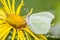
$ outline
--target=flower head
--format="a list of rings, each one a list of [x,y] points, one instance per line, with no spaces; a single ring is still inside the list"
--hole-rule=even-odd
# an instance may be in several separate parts
[[[11,5],[10,0],[7,1],[6,3],[6,0],[0,0],[0,1],[3,4],[3,7],[2,8],[0,8],[0,38],[1,40],[5,40],[9,33],[11,32],[11,28],[13,32],[12,32],[12,39],[11,40],[14,40],[15,36],[17,36],[17,40],[32,40],[31,37],[29,37],[31,35],[35,40],[40,40],[41,39],[41,36],[43,40],[47,40],[44,35],[38,35],[39,34],[35,35],[36,33],[35,34],[33,30],[31,30],[30,25],[33,27],[33,25],[34,23],[31,22],[31,21],[29,22],[29,20],[32,18],[32,16],[29,18],[29,20],[28,20],[28,18],[26,19],[27,16],[30,15],[32,12],[33,11],[33,8],[30,10],[29,14],[27,16],[20,16],[20,12],[22,12],[20,11],[22,7],[24,5],[23,0],[21,2],[15,11],[15,0],[12,0],[12,5]],[[34,29],[35,31],[39,31],[39,30],[36,30],[33,28],[32,29]],[[39,15],[41,15],[40,13]],[[48,24],[50,24],[49,22]],[[42,32],[41,34],[43,34]],[[33,23],[31,24],[31,23]],[[36,28],[36,26],[35,27]],[[35,16],[34,16],[35,17]],[[39,16],[40,17],[40,16]],[[34,18],[33,18],[34,19]],[[46,21],[47,22],[47,21]],[[29,25],[28,24],[29,24]],[[50,25],[49,25],[50,26]],[[38,27],[38,26],[37,26]],[[40,32],[39,33],[40,33]],[[17,35],[16,35],[17,34]]]

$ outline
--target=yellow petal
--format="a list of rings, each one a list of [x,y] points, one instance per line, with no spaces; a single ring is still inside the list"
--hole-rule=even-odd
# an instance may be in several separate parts
[[[5,40],[8,35],[10,31],[8,31],[4,36],[2,39],[3,40]]]
[[[6,13],[2,10],[4,9],[0,9],[0,19],[5,19],[6,17]]]
[[[20,38],[20,40],[26,40],[26,39],[23,32],[21,31],[23,30],[19,30],[18,33],[18,34]]]
[[[5,24],[1,25],[0,26],[0,33],[5,30],[8,26]]]
[[[27,40],[31,40],[30,36],[26,31],[25,33]]]
[[[3,20],[0,20],[0,25],[1,25],[5,22]]]
[[[6,13],[2,10],[4,9],[0,9],[0,15],[5,16],[6,16]]]
[[[17,40],[20,40],[19,35],[19,31],[16,32],[18,33],[17,37],[18,35]]]
[[[16,15],[19,15],[22,7],[24,4],[23,5],[23,0],[21,1],[21,5],[20,3],[16,11]]]
[[[9,32],[12,27],[8,27],[0,33],[0,39],[6,34]]]
[[[10,28],[11,28],[11,26],[7,24],[3,24],[1,25],[0,26],[0,33],[2,33],[5,29]]]
[[[8,0],[8,5],[11,12],[11,5],[10,0]]]
[[[36,38],[36,34],[35,36],[34,34],[30,29],[26,28],[22,29],[24,30],[29,33],[29,34],[35,38],[35,40],[40,40],[37,36]]]
[[[0,19],[5,19],[5,17],[1,16],[0,15]]]
[[[10,14],[10,11],[7,5],[6,0],[1,0],[1,3],[5,6],[3,7],[8,14]]]
[[[15,14],[15,0],[12,0],[12,13]]]
[[[13,29],[12,40],[14,40],[16,33],[16,29],[15,28]]]
[[[45,36],[46,35],[40,34],[39,36],[41,37],[45,40],[47,40]]]
[[[29,13],[29,15],[31,15],[33,10],[33,9],[32,7]]]

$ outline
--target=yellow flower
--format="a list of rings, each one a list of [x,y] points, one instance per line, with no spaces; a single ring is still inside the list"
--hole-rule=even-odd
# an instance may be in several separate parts
[[[11,32],[10,30],[12,29],[13,32],[12,33],[12,39],[10,40],[14,40],[14,39],[17,33],[17,40],[33,40],[29,37],[30,35],[36,40],[40,40],[41,36],[43,39],[43,40],[47,40],[44,35],[40,34],[42,35],[36,35],[30,30],[28,25],[27,24],[26,20],[23,18],[26,16],[22,16],[18,15],[20,14],[21,7],[24,5],[23,0],[21,2],[15,11],[15,0],[12,0],[12,4],[11,6],[10,0],[8,0],[6,3],[6,0],[0,0],[0,1],[3,5],[3,8],[0,8],[0,40],[5,40],[9,33],[10,32]],[[33,10],[33,8],[32,8],[29,13],[31,14]],[[25,37],[25,35],[26,35],[26,36]]]

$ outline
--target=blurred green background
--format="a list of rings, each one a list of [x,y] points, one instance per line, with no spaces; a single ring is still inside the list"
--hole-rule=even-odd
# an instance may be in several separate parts
[[[47,11],[53,13],[55,16],[55,18],[52,23],[54,27],[57,23],[60,23],[60,0],[24,0],[24,4],[26,4],[22,7],[21,14],[22,16],[27,14],[32,7],[33,9],[33,13],[35,13]],[[48,37],[47,36],[48,40],[60,40],[60,38],[55,38],[51,37],[53,38]],[[16,2],[15,8],[16,7],[17,9],[17,7],[21,1],[22,0],[15,0]],[[0,2],[0,8],[2,6]],[[58,31],[59,33],[59,30]],[[49,36],[49,33],[48,34]],[[51,35],[50,34],[50,36],[51,36]]]
[[[50,29],[50,33],[48,32],[48,34],[47,35],[48,37],[47,38],[48,38],[48,40],[60,40],[60,36],[57,35],[60,35],[59,33],[60,33],[59,31],[60,29],[58,30],[59,27],[60,27],[60,24],[59,24],[59,26],[57,27],[56,25],[57,25],[58,23],[60,23],[60,0],[24,0],[24,3],[25,5],[22,7],[22,10],[21,10],[21,15],[26,15],[32,7],[33,8],[33,13],[45,12],[44,11],[47,11],[53,13],[55,15],[55,18],[52,23],[53,24],[53,28],[52,29]],[[18,1],[16,1],[16,4],[17,4],[16,7],[17,7],[17,5],[20,3]],[[26,9],[25,11],[24,9]],[[56,32],[53,31],[56,31]],[[56,32],[58,32],[56,33]],[[56,26],[56,27],[55,26]],[[54,28],[55,27],[55,28]],[[53,30],[52,30],[53,29]],[[56,30],[57,30],[57,31]],[[53,32],[54,32],[54,33]],[[49,36],[48,35],[49,35]],[[57,37],[56,37],[57,36]]]

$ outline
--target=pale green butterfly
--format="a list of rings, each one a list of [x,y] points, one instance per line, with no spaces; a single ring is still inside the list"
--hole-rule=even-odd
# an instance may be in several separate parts
[[[30,27],[28,28],[32,29],[30,30],[37,34],[46,34],[50,28],[50,25],[53,19],[54,19],[54,15],[52,13],[48,12],[40,12],[42,13],[37,13],[33,14],[30,16],[28,16],[26,20],[28,24]]]

